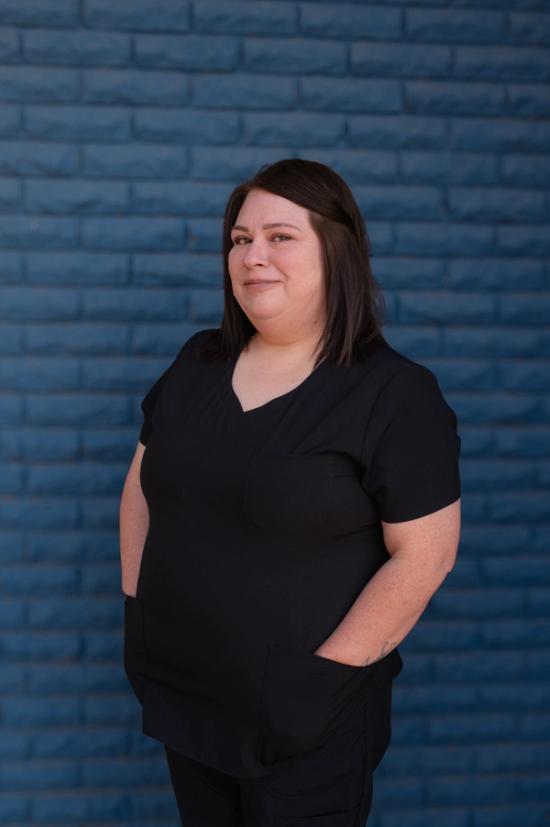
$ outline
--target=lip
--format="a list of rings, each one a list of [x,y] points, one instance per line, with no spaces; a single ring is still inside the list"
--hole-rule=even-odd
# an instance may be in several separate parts
[[[256,281],[249,281],[244,283],[244,287],[255,289],[267,289],[280,282],[276,280],[271,281],[269,280],[258,280]]]

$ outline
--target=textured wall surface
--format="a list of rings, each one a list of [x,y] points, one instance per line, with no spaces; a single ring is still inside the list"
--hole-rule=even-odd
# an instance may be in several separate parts
[[[141,397],[190,335],[221,320],[221,216],[230,189],[266,162],[293,155],[328,162],[350,183],[365,216],[374,251],[373,268],[388,297],[387,336],[396,348],[432,368],[460,420],[463,527],[458,563],[400,648],[406,665],[395,686],[393,742],[376,775],[372,827],[532,827],[550,823],[549,603],[550,445],[550,90],[550,3],[540,0],[382,0],[378,3],[142,0],[0,0],[0,443],[1,825],[177,827],[177,815],[161,745],[141,735],[138,705],[122,672],[122,609],[118,549],[118,509],[122,484],[139,435]]]

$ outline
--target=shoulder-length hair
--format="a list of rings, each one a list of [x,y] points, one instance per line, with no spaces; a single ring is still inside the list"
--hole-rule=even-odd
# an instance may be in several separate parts
[[[228,266],[228,255],[232,246],[231,231],[243,202],[251,190],[260,189],[283,197],[305,208],[308,212],[311,225],[321,242],[327,315],[315,366],[324,358],[335,364],[350,364],[355,359],[361,360],[371,342],[386,341],[381,332],[385,310],[384,295],[372,272],[370,264],[371,247],[365,223],[350,188],[344,180],[328,166],[318,162],[297,158],[289,158],[261,166],[252,178],[234,188],[227,201],[223,226],[223,272],[224,310],[220,328],[204,342],[200,350],[201,355],[228,359],[237,356],[256,330],[234,297]]]

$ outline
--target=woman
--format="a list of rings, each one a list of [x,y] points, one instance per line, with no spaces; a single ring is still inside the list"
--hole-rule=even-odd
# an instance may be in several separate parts
[[[123,491],[120,511],[122,587],[125,597],[125,670],[143,709],[143,732],[164,744],[175,794],[184,827],[363,826],[370,811],[373,773],[389,744],[392,681],[403,668],[398,648],[455,562],[460,530],[459,440],[456,416],[443,397],[433,372],[391,348],[380,332],[381,298],[370,268],[368,236],[357,205],[346,182],[325,164],[288,158],[266,167],[231,193],[225,213],[223,242],[225,307],[221,327],[203,330],[191,336],[142,401],[144,424]]]

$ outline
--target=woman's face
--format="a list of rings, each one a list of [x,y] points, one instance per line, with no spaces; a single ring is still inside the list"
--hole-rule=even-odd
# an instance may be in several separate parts
[[[232,245],[228,258],[228,266],[235,298],[252,323],[256,326],[277,330],[301,333],[324,320],[325,306],[325,292],[321,243],[309,222],[309,216],[306,209],[287,199],[263,190],[251,190],[243,203],[231,232]],[[280,226],[265,226],[269,224],[280,224]]]

